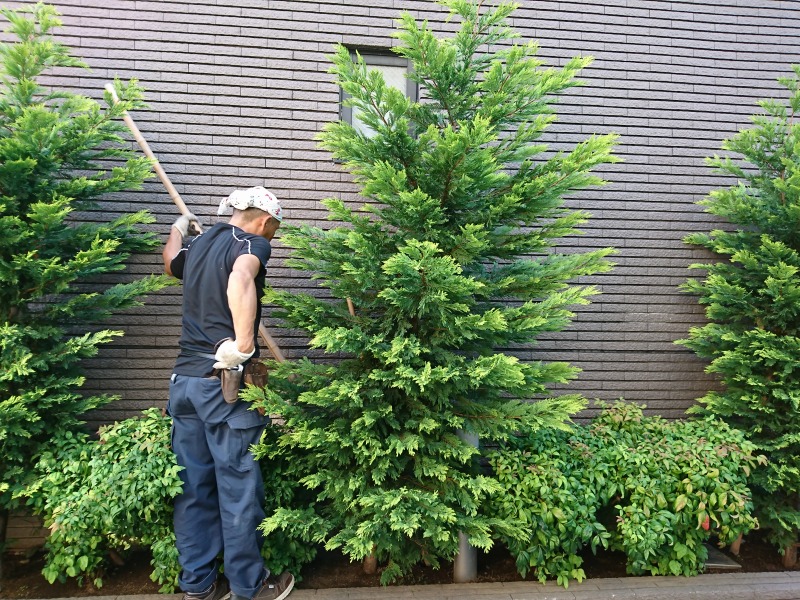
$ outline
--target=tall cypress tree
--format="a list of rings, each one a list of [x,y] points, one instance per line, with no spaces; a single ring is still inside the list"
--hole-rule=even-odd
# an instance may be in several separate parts
[[[138,187],[152,171],[148,160],[134,157],[119,134],[124,127],[119,121],[123,111],[140,105],[141,90],[134,84],[120,87],[124,102],[104,110],[92,98],[48,89],[38,83],[41,74],[54,67],[85,67],[51,36],[51,30],[60,25],[55,9],[40,3],[23,12],[2,10],[17,41],[0,45],[0,293],[0,517],[14,504],[13,494],[29,473],[39,450],[56,430],[81,429],[80,415],[112,399],[111,395],[89,396],[79,393],[84,379],[79,363],[122,332],[100,329],[99,320],[115,311],[136,305],[142,296],[168,285],[164,277],[149,276],[114,286],[101,275],[122,270],[131,253],[153,248],[159,241],[139,227],[154,220],[145,213],[127,214],[109,222],[81,222],[76,212],[91,209],[98,198],[113,192]],[[0,518],[0,537],[4,534],[5,518]]]
[[[293,249],[289,265],[313,273],[322,293],[267,292],[288,326],[308,332],[321,360],[285,363],[273,373],[267,391],[249,390],[248,396],[287,421],[278,445],[260,448],[263,454],[290,453],[291,473],[316,494],[316,503],[307,508],[278,510],[265,521],[266,532],[280,529],[307,541],[322,541],[357,560],[371,555],[388,562],[381,581],[392,581],[420,560],[435,566],[458,553],[458,531],[466,534],[473,545],[488,549],[497,533],[514,534],[515,524],[483,515],[481,502],[499,486],[480,466],[480,451],[464,439],[472,435],[485,442],[505,439],[520,429],[562,426],[585,402],[577,395],[552,397],[548,386],[568,382],[578,371],[567,363],[518,360],[508,348],[526,348],[542,333],[563,330],[572,320],[571,306],[587,303],[595,288],[568,283],[578,277],[609,270],[608,249],[567,254],[555,251],[557,240],[575,233],[588,214],[565,207],[564,195],[604,182],[589,171],[613,160],[614,135],[590,137],[570,150],[551,154],[540,138],[553,119],[552,97],[579,83],[574,78],[592,59],[575,57],[560,68],[543,68],[534,43],[517,43],[507,20],[517,6],[506,1],[489,8],[477,1],[441,0],[461,25],[453,36],[439,39],[429,27],[405,12],[399,19],[397,53],[410,62],[409,76],[421,85],[423,101],[413,102],[343,47],[337,47],[331,71],[372,133],[366,136],[344,121],[328,124],[320,142],[352,174],[367,202],[356,212],[336,198],[323,201],[336,225],[328,230],[308,226],[287,230],[281,240]],[[356,306],[355,316],[348,314],[347,298]]]
[[[762,527],[768,528],[773,541],[781,548],[795,542],[800,524],[800,357],[800,175],[800,123],[795,121],[800,109],[800,66],[794,66],[794,76],[778,79],[789,92],[789,101],[772,99],[759,102],[763,112],[752,117],[753,126],[743,130],[723,143],[722,149],[737,156],[715,156],[707,162],[719,172],[737,178],[737,184],[714,191],[699,204],[731,224],[727,229],[689,235],[686,242],[704,247],[720,258],[719,262],[691,265],[706,271],[705,279],[690,279],[683,288],[700,296],[710,323],[691,330],[688,339],[678,341],[712,362],[706,370],[719,376],[724,389],[707,393],[693,412],[710,413],[743,430],[769,460],[767,467],[757,470],[753,477],[754,506]]]

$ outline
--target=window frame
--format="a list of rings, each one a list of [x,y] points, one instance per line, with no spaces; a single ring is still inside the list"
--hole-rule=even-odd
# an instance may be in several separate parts
[[[419,84],[407,75],[413,71],[411,62],[406,58],[397,55],[386,48],[348,46],[351,58],[354,62],[359,54],[368,68],[376,66],[404,67],[406,72],[406,84],[405,95],[413,102],[417,102],[419,98]],[[352,106],[345,106],[345,100],[351,96],[339,86],[339,94],[340,120],[353,126],[353,116]]]

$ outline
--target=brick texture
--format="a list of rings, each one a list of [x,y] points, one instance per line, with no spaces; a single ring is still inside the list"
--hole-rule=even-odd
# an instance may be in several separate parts
[[[789,73],[789,65],[800,61],[800,3],[784,1],[723,0],[719,1],[593,0],[574,2],[523,0],[512,21],[524,39],[538,39],[545,64],[555,66],[580,53],[596,57],[582,77],[586,85],[572,90],[558,102],[558,119],[545,138],[554,151],[566,148],[594,133],[618,132],[622,137],[617,153],[625,161],[602,169],[609,185],[574,195],[569,204],[592,213],[583,236],[564,240],[568,252],[614,245],[616,268],[606,275],[586,279],[601,291],[592,305],[578,309],[574,324],[567,331],[545,337],[534,348],[514,350],[525,360],[566,360],[583,369],[579,379],[562,389],[609,401],[621,397],[647,403],[649,411],[676,418],[716,382],[704,373],[705,364],[674,342],[704,320],[697,301],[677,289],[689,274],[688,265],[708,257],[681,242],[684,235],[718,225],[695,204],[711,190],[731,182],[708,171],[703,158],[719,151],[722,140],[746,125],[758,99],[782,95],[775,78]],[[326,224],[321,199],[334,196],[358,203],[357,189],[329,155],[316,147],[315,135],[339,114],[339,91],[326,69],[334,43],[390,48],[395,18],[403,8],[444,34],[453,30],[442,7],[431,1],[386,0],[358,1],[202,0],[198,1],[62,0],[56,2],[65,26],[57,35],[91,66],[91,72],[53,72],[51,83],[100,98],[106,81],[136,77],[146,89],[149,107],[132,115],[185,201],[207,226],[214,222],[216,206],[233,188],[264,184],[282,198],[290,223]],[[148,406],[164,404],[180,325],[180,288],[172,288],[150,297],[145,305],[111,321],[127,334],[89,361],[87,391],[118,393],[122,399],[89,416],[93,425],[129,417]],[[165,236],[177,212],[160,183],[154,178],[142,191],[120,194],[103,204],[97,218],[148,207],[158,219],[154,228]],[[287,249],[277,242],[269,271],[270,284],[283,289],[311,288],[307,275],[285,267]],[[280,329],[267,312],[265,323],[290,359],[309,354],[301,332]],[[129,270],[132,275],[160,271],[160,255],[137,256]],[[4,2],[17,8],[30,2]]]

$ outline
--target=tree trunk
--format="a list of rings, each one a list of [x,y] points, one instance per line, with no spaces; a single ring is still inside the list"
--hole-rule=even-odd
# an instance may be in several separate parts
[[[108,552],[109,558],[114,565],[119,566],[124,566],[125,562],[124,558],[113,548],[109,548]]]
[[[730,551],[733,555],[738,556],[740,552],[741,546],[743,539],[743,535],[740,533],[736,540],[730,544]]]
[[[363,559],[363,570],[365,574],[371,575],[377,573],[377,557],[374,552]]]
[[[9,518],[9,513],[8,509],[0,509],[0,591],[2,591],[3,569],[3,557],[5,550],[7,529]]]
[[[784,552],[783,559],[782,563],[785,568],[792,568],[796,566],[797,562],[797,549],[798,545],[796,542],[785,547]]]

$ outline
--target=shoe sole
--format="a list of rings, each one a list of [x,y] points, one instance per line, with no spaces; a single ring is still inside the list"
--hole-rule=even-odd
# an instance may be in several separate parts
[[[274,599],[277,600],[282,600],[288,596],[291,592],[292,591],[295,584],[295,579],[293,575],[291,581],[284,592],[276,598]]]

